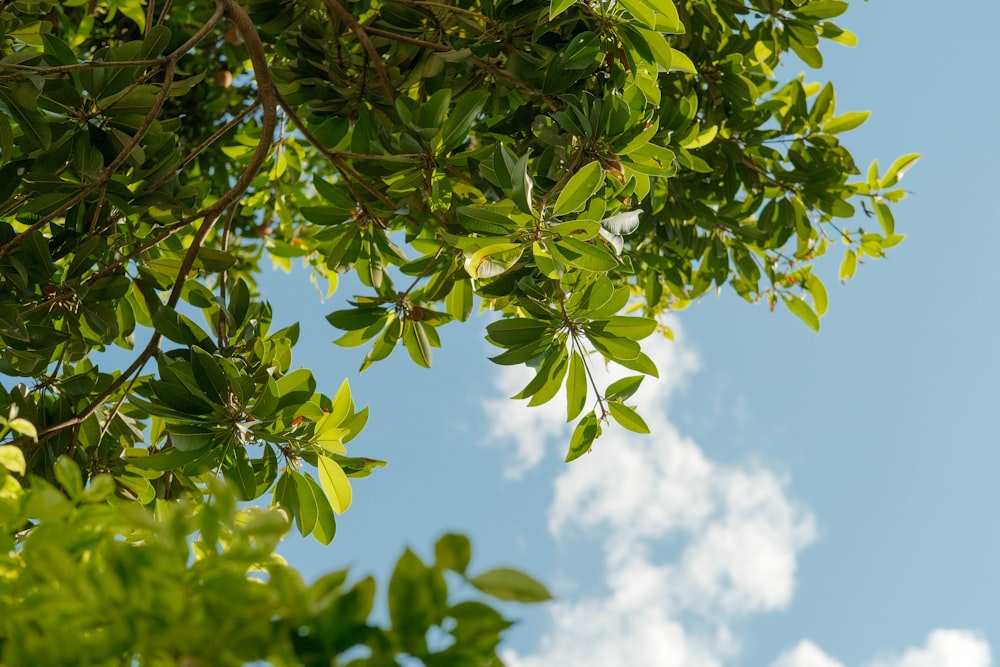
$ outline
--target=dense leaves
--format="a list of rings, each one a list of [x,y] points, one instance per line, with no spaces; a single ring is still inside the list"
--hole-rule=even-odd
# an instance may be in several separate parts
[[[822,65],[821,41],[853,45],[854,36],[831,22],[847,8],[846,2],[788,0],[583,3],[491,0],[447,4],[407,0],[160,3],[119,0],[106,3],[17,3],[3,6],[0,56],[0,305],[1,373],[34,380],[38,390],[5,389],[0,401],[37,427],[38,446],[28,456],[29,469],[44,476],[56,456],[67,453],[87,472],[111,472],[123,493],[143,500],[175,496],[218,468],[250,499],[283,481],[278,500],[308,513],[315,490],[297,463],[320,463],[320,486],[334,507],[346,505],[345,485],[331,465],[356,474],[371,467],[346,461],[341,442],[357,434],[365,414],[334,406],[289,359],[298,331],[267,332],[269,313],[253,282],[265,254],[282,266],[300,257],[333,289],[341,272],[353,271],[368,290],[328,316],[343,346],[368,346],[362,369],[403,347],[416,364],[430,367],[442,324],[467,320],[476,302],[504,316],[488,330],[501,364],[529,364],[538,374],[518,397],[544,404],[566,385],[571,419],[584,411],[643,430],[625,406],[610,410],[606,389],[592,384],[586,370],[598,355],[642,374],[657,374],[638,342],[656,330],[655,317],[727,284],[748,300],[784,306],[815,330],[826,307],[826,292],[810,266],[836,240],[847,244],[840,277],[899,242],[889,204],[905,196],[897,182],[918,156],[902,157],[883,175],[875,164],[863,180],[840,136],[866,120],[868,112],[838,111],[832,84],[775,80],[774,69],[789,51],[812,68]],[[130,349],[145,338],[127,369],[103,372],[92,353],[113,346]],[[873,230],[850,224],[859,206],[878,223]]]
[[[403,653],[427,665],[464,664],[500,664],[496,651],[502,632],[513,623],[485,603],[491,598],[532,602],[550,599],[544,587],[522,573],[500,569],[467,578],[455,568],[454,550],[461,544],[466,564],[470,554],[466,538],[447,534],[436,543],[437,560],[427,566],[409,549],[400,557],[387,592],[391,624],[385,627],[370,620],[377,587],[371,577],[349,583],[347,571],[330,572],[308,585],[274,550],[291,527],[286,513],[281,509],[236,508],[231,492],[219,484],[205,503],[196,508],[186,503],[160,503],[155,516],[127,502],[110,502],[116,486],[109,475],[95,476],[86,490],[76,465],[64,457],[56,464],[62,491],[42,481],[23,493],[16,483],[0,485],[0,665],[242,665],[262,660],[275,667],[324,664],[395,665]],[[0,479],[20,469],[9,449],[0,454]],[[15,551],[13,534],[29,521],[38,522]],[[446,635],[455,639],[448,646],[427,639]],[[446,568],[457,576],[444,577]]]
[[[469,320],[475,307],[496,313],[486,331],[498,365],[528,365],[534,375],[516,397],[537,406],[565,394],[568,420],[576,421],[566,459],[585,454],[606,427],[649,432],[629,401],[644,376],[659,374],[641,341],[669,333],[659,317],[727,285],[749,301],[783,306],[816,330],[829,302],[811,263],[842,242],[841,280],[900,242],[891,206],[907,194],[898,184],[918,155],[861,174],[841,137],[867,120],[868,112],[838,109],[833,85],[802,76],[779,82],[774,71],[787,55],[818,69],[825,41],[851,46],[855,37],[833,22],[848,6],[837,0],[443,0],[217,0],[210,2],[83,0],[0,3],[0,416],[0,498],[10,515],[42,524],[7,524],[26,554],[46,523],[97,519],[93,539],[109,549],[92,558],[86,531],[69,531],[48,550],[71,563],[128,560],[110,536],[135,528],[133,514],[108,514],[121,503],[145,507],[179,524],[173,535],[184,544],[189,526],[169,501],[188,502],[209,545],[222,528],[253,542],[283,534],[286,515],[302,534],[329,543],[352,500],[351,481],[385,464],[346,449],[368,420],[345,382],[332,396],[292,360],[298,326],[276,331],[255,279],[265,265],[307,264],[320,291],[333,294],[341,274],[354,274],[362,292],[328,313],[340,346],[363,348],[362,370],[403,348],[416,365],[431,367],[441,325]],[[406,553],[390,585],[397,648],[421,656],[427,629],[451,614],[459,653],[463,639],[497,636],[507,622],[477,602],[446,608],[443,568],[464,575],[469,550],[454,538],[438,548],[439,567]],[[315,641],[324,657],[360,640],[376,652],[387,650],[363,625],[372,593],[363,581],[336,602],[361,625],[301,637],[293,650]],[[274,509],[216,528],[204,496],[221,476],[243,502],[269,495]],[[470,580],[498,598],[542,599],[544,590],[504,569]],[[230,635],[211,663],[239,660],[261,643]],[[606,359],[636,373],[603,388],[590,369]],[[246,583],[245,569],[233,578],[246,595],[285,595]],[[162,645],[132,638],[135,650],[153,660]],[[473,664],[486,656],[455,655],[432,664]],[[8,656],[36,649],[8,641]]]

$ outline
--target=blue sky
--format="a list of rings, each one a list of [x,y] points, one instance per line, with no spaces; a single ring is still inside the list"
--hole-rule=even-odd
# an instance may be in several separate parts
[[[304,274],[268,276],[264,286],[279,320],[304,323],[296,362],[311,368],[330,392],[349,376],[357,401],[372,409],[372,422],[350,451],[391,461],[388,467],[354,484],[355,500],[330,548],[296,540],[285,552],[308,576],[349,564],[386,582],[392,563],[406,544],[426,555],[437,535],[451,530],[473,537],[475,568],[514,564],[547,582],[560,600],[552,606],[511,611],[523,621],[509,634],[508,659],[513,667],[578,665],[824,667],[987,667],[1000,652],[999,438],[997,434],[997,274],[987,253],[1000,245],[994,180],[1000,144],[991,119],[1000,101],[991,68],[1000,9],[993,2],[856,1],[839,23],[859,35],[858,48],[826,47],[824,70],[805,73],[809,81],[834,81],[840,111],[871,109],[871,120],[847,140],[862,166],[917,151],[925,156],[902,182],[913,193],[896,211],[897,229],[909,236],[886,260],[866,264],[846,287],[835,282],[835,255],[819,270],[828,280],[832,305],[817,336],[788,314],[747,305],[731,294],[703,299],[675,318],[679,341],[653,350],[666,381],[646,384],[639,397],[655,433],[642,438],[611,430],[590,454],[569,466],[561,462],[567,435],[559,409],[527,409],[505,398],[518,390],[516,372],[488,363],[482,320],[446,327],[431,371],[415,368],[402,350],[358,377],[363,349],[342,350],[329,343],[337,335],[321,318],[352,293],[348,284],[321,307]],[[800,69],[787,64],[778,76],[791,79]]]

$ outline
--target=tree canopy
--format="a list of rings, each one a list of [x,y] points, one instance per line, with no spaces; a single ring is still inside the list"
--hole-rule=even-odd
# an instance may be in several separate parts
[[[565,390],[567,418],[576,421],[566,460],[585,454],[608,425],[649,432],[628,401],[645,376],[659,373],[639,341],[669,332],[659,317],[726,285],[750,302],[786,307],[814,330],[827,309],[827,293],[812,264],[841,242],[840,279],[901,241],[889,206],[906,195],[897,183],[917,155],[861,171],[839,137],[866,121],[868,112],[838,111],[832,84],[776,77],[775,69],[789,58],[818,70],[823,41],[852,46],[856,37],[833,22],[848,6],[840,0],[217,0],[213,3],[127,0],[0,3],[0,411],[0,537],[11,550],[0,567],[0,655],[12,665],[73,622],[89,622],[83,606],[51,626],[40,620],[58,593],[35,567],[59,552],[85,600],[135,611],[112,591],[147,584],[139,565],[199,582],[205,613],[224,613],[237,600],[258,611],[269,603],[288,610],[251,639],[222,632],[182,656],[144,634],[93,629],[111,664],[235,664],[263,657],[276,664],[325,664],[352,644],[312,645],[308,628],[333,613],[360,620],[351,642],[368,644],[373,664],[391,664],[397,652],[419,656],[427,665],[470,664],[465,649],[491,657],[506,620],[478,601],[448,602],[443,572],[464,576],[467,548],[458,536],[443,538],[433,567],[405,553],[388,591],[397,609],[398,636],[366,625],[372,592],[366,579],[344,594],[342,572],[308,587],[271,554],[289,524],[325,543],[335,537],[335,516],[351,505],[351,480],[384,464],[347,449],[368,418],[345,384],[331,392],[291,360],[298,326],[276,331],[255,277],[269,264],[307,263],[321,293],[333,294],[341,274],[353,273],[364,289],[327,317],[344,347],[365,347],[361,370],[403,347],[415,363],[429,368],[441,325],[469,320],[476,307],[498,314],[486,331],[500,365],[530,365],[535,376],[515,398],[542,405]],[[541,585],[511,570],[469,579],[486,594],[531,602],[548,597]],[[457,643],[452,657],[434,658],[423,636],[449,617]],[[594,382],[589,368],[602,358],[635,372],[605,388]],[[127,367],[108,369],[100,353],[114,347],[131,353]],[[229,493],[242,502],[269,495],[272,509],[235,511]],[[156,621],[186,634],[189,620],[162,614]],[[131,505],[153,509],[156,520],[120,509]],[[22,616],[5,612],[35,594]],[[255,567],[266,571],[267,585],[246,576]]]

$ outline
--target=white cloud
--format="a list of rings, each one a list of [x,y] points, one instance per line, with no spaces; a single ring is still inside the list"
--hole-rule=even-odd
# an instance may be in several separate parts
[[[523,402],[511,400],[511,396],[520,392],[533,376],[531,370],[521,366],[503,368],[496,376],[495,387],[502,397],[485,400],[482,405],[488,421],[484,437],[485,443],[499,447],[514,447],[504,469],[505,476],[512,479],[518,479],[541,462],[544,457],[547,443],[559,439],[565,431],[565,400],[556,399],[536,408],[527,408]]]
[[[650,339],[646,349],[661,371],[661,380],[647,379],[632,400],[651,427],[652,436],[637,436],[611,424],[589,454],[563,469],[555,481],[554,500],[549,509],[549,531],[560,540],[596,541],[603,555],[604,592],[552,606],[552,626],[534,655],[505,654],[510,667],[564,667],[595,664],[670,667],[719,667],[738,652],[739,645],[730,628],[733,621],[745,615],[787,607],[794,589],[797,555],[816,535],[812,515],[787,497],[784,478],[758,465],[732,467],[711,460],[691,439],[684,437],[665,415],[670,398],[697,367],[697,358],[678,338],[678,343]],[[564,427],[564,402],[555,398],[551,412],[489,403],[493,436],[514,443],[514,471],[522,472],[541,460],[549,447],[565,447],[570,430]],[[507,372],[501,382],[505,395],[516,393],[527,380]],[[671,559],[656,553],[666,543],[682,545]],[[601,367],[600,385],[614,379]]]
[[[902,654],[878,659],[867,663],[865,667],[991,667],[992,661],[990,645],[978,634],[967,630],[945,629],[936,629],[929,634],[924,646],[906,649]],[[845,667],[842,663],[829,656],[809,640],[803,640],[793,648],[784,652],[770,667]]]
[[[967,630],[947,629],[937,629],[930,633],[923,647],[909,649],[899,656],[876,660],[870,663],[867,667],[990,667],[992,663],[991,651],[988,643],[978,634]]]
[[[845,667],[842,663],[830,657],[809,640],[803,640],[791,649],[781,654],[771,667]]]
[[[692,439],[683,436],[666,415],[670,398],[698,367],[697,358],[678,337],[678,344],[650,338],[644,347],[660,368],[661,380],[648,378],[632,400],[651,427],[652,436],[637,436],[610,424],[589,454],[562,469],[554,482],[554,497],[548,513],[550,534],[574,549],[587,549],[589,540],[602,554],[601,591],[579,594],[573,584],[563,587],[561,601],[550,607],[551,624],[536,650],[527,656],[508,649],[503,656],[509,667],[578,667],[582,665],[628,665],[638,667],[723,667],[737,661],[741,646],[731,627],[742,617],[788,608],[794,594],[798,554],[816,538],[816,523],[811,512],[788,496],[785,476],[757,464],[728,465],[712,460]],[[541,462],[550,448],[562,454],[572,427],[565,424],[565,400],[561,395],[538,409],[508,399],[532,378],[529,369],[503,368],[496,385],[502,397],[485,401],[488,436],[495,445],[511,449],[506,475],[517,479]],[[864,667],[992,667],[990,647],[982,637],[969,631],[938,629],[929,634],[926,645],[868,663]],[[769,667],[846,667],[807,639],[781,654]],[[602,386],[616,378],[600,365],[594,369]]]

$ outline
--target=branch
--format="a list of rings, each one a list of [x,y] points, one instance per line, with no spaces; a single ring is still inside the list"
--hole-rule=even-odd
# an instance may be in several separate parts
[[[129,142],[112,162],[92,181],[81,188],[69,201],[31,225],[8,242],[0,247],[0,260],[6,257],[9,253],[20,245],[29,233],[37,230],[62,215],[68,210],[85,199],[94,191],[105,184],[117,170],[127,159],[149,130],[160,111],[169,93],[170,86],[173,80],[174,70],[172,65],[165,68],[164,79],[160,90],[143,122]]]
[[[481,70],[490,74],[499,79],[503,79],[521,88],[539,95],[552,112],[559,109],[551,99],[541,94],[539,89],[497,66],[474,56],[470,56],[468,60]],[[451,47],[373,27],[366,27],[367,32],[388,39],[424,48],[440,53],[456,51]]]
[[[130,380],[132,375],[138,372],[158,350],[162,334],[155,331],[146,346],[129,367],[79,414],[63,422],[43,429],[39,431],[37,444],[42,444],[61,430],[80,424],[93,414],[124,384]],[[178,271],[177,279],[165,305],[173,309],[179,301],[184,284],[205,238],[214,225],[217,217],[207,217],[192,241]]]
[[[396,92],[378,53],[367,34],[366,29],[361,26],[352,14],[345,9],[337,0],[323,0],[327,10],[348,25],[352,32],[357,38],[368,55],[378,74],[387,95],[391,101],[395,102]]]
[[[344,177],[354,180],[370,193],[393,211],[398,210],[400,207],[383,193],[369,183],[365,179],[361,178],[347,166],[343,159],[344,154],[328,150],[310,130],[305,125],[288,103],[279,95],[278,99],[281,106],[295,126],[307,141],[336,167]],[[346,185],[351,188],[350,180],[345,180]],[[355,195],[356,200],[361,198]]]
[[[216,0],[216,10],[210,19],[189,39],[166,58],[164,69],[164,80],[152,105],[135,134],[119,154],[101,173],[98,177],[81,188],[69,201],[31,225],[0,248],[0,260],[4,259],[10,252],[20,246],[28,234],[41,228],[87,198],[92,192],[106,183],[117,170],[128,158],[148,132],[167,99],[174,76],[174,64],[205,36],[223,16],[225,3],[229,4],[232,0]],[[119,66],[128,65],[126,61]]]

